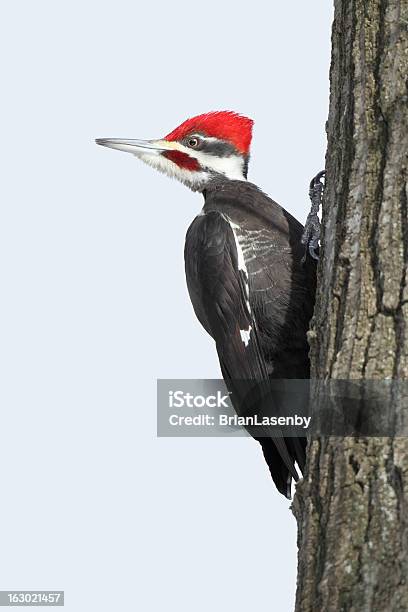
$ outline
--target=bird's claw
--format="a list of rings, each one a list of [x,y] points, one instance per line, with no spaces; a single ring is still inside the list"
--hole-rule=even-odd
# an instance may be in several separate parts
[[[306,247],[305,253],[302,262],[306,261],[307,251],[313,259],[318,260],[319,258],[316,252],[319,246],[320,234],[320,221],[318,217],[318,213],[321,205],[324,188],[324,184],[320,180],[326,175],[324,170],[320,172],[311,180],[309,190],[309,195],[312,205],[306,221],[304,230],[301,241]]]
[[[314,241],[310,241],[308,247],[309,253],[312,258],[318,261],[319,259],[319,257],[316,251],[319,247],[318,240],[312,240]]]

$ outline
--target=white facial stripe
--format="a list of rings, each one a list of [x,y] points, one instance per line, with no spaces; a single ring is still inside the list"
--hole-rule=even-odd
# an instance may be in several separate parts
[[[219,157],[200,151],[196,151],[176,141],[158,140],[154,143],[168,150],[177,150],[186,154],[190,157],[196,159],[204,170],[200,171],[193,171],[181,168],[175,163],[160,154],[153,154],[149,151],[144,152],[140,151],[134,152],[134,155],[149,165],[173,178],[177,179],[188,186],[194,191],[200,191],[204,189],[206,184],[211,177],[210,171],[225,175],[228,179],[245,181],[244,170],[244,159],[238,155],[234,155],[223,157]],[[208,137],[204,139],[208,141],[216,141],[216,138]],[[200,134],[199,138],[204,138]]]
[[[195,156],[201,166],[206,167],[219,173],[223,174],[228,178],[232,180],[246,180],[244,174],[244,160],[239,156],[235,155],[219,158],[207,153],[196,151]]]
[[[177,145],[177,149],[198,160],[201,166],[209,169],[221,174],[232,180],[246,180],[244,174],[244,161],[242,157],[238,155],[233,155],[226,157],[218,157],[202,151],[196,151],[179,143],[172,143]],[[209,141],[211,140],[215,141],[218,139],[207,137],[204,139]],[[200,138],[204,138],[201,135]]]
[[[199,161],[201,166],[208,169],[224,175],[231,180],[246,180],[244,173],[244,159],[238,155],[233,155],[226,157],[219,157],[200,151],[196,151],[176,141],[156,141],[160,146],[161,142],[167,148],[180,151]],[[217,141],[218,139],[211,137],[205,137],[201,135],[196,136],[209,142],[212,141]]]
[[[161,155],[153,155],[142,153],[135,155],[144,162],[161,172],[173,178],[175,178],[189,187],[194,191],[200,191],[204,188],[209,179],[209,175],[207,172],[199,171],[192,171],[181,168],[171,161]]]
[[[220,140],[214,137],[205,136],[201,134],[192,134],[193,139],[195,137],[206,142],[216,142]]]

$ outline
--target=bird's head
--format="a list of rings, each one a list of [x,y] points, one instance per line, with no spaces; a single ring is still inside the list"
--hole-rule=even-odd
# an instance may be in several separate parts
[[[246,180],[253,123],[250,119],[231,111],[219,111],[200,115],[185,121],[161,140],[96,139],[97,144],[131,153],[146,163],[172,177],[176,178],[195,191],[202,191],[211,180],[220,176],[233,180]]]

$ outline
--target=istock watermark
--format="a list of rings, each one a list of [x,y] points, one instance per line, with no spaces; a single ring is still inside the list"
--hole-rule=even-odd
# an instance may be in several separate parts
[[[201,408],[205,407],[212,408],[230,408],[229,397],[230,393],[224,394],[219,389],[215,395],[195,395],[192,393],[181,390],[169,390],[168,395],[168,404],[170,408],[182,408],[186,407],[191,408]]]
[[[213,436],[296,437],[330,435],[335,436],[344,436],[408,437],[408,380],[347,380],[289,379],[260,381],[248,380],[233,380],[228,383],[228,389],[224,380],[168,380],[162,379],[157,381],[157,436],[179,437],[184,436]]]
[[[311,416],[306,413],[307,401],[303,393],[291,393],[283,410],[281,398],[276,393],[271,396],[269,388],[261,389],[262,393],[259,396],[256,384],[254,394],[254,380],[247,383],[240,381],[238,389],[235,384],[235,393],[227,389],[224,380],[162,380],[157,383],[157,432],[160,437],[207,436],[245,436],[252,435],[281,437],[283,435],[294,436],[305,435],[310,426]],[[240,401],[235,401],[236,396]]]

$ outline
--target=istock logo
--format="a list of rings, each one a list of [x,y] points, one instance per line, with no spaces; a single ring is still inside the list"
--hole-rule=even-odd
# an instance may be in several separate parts
[[[217,391],[216,395],[194,395],[191,393],[186,393],[180,390],[175,391],[169,391],[169,408],[180,408],[184,407],[193,408],[202,408],[205,406],[211,408],[229,408],[228,399],[229,401],[229,394],[225,395],[222,395],[221,391]]]

